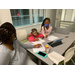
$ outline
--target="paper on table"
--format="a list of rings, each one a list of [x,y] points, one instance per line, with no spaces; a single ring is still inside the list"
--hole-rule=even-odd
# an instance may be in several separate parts
[[[33,52],[44,51],[45,51],[45,48],[41,42],[42,47],[38,48],[33,48]]]
[[[40,38],[39,39],[42,43],[46,41]]]
[[[45,42],[45,40],[43,40],[40,38],[39,37],[39,41],[32,42],[33,44],[37,44]]]
[[[52,41],[57,39],[60,38],[52,35],[48,37],[48,40]]]
[[[58,63],[64,60],[66,58],[64,57],[58,53],[54,51],[50,53],[49,52],[48,56],[52,61],[58,65]]]

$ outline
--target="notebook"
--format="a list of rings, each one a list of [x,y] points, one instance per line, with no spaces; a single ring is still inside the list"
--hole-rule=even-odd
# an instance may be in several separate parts
[[[54,51],[50,53],[49,52],[48,56],[54,63],[58,65],[59,63],[60,62],[64,60],[66,58],[64,57],[58,53]]]

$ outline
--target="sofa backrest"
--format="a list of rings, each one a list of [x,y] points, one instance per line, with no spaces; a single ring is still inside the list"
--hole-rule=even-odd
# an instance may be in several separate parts
[[[20,42],[26,39],[27,39],[27,33],[25,29],[19,29],[21,30],[17,30],[17,38]]]

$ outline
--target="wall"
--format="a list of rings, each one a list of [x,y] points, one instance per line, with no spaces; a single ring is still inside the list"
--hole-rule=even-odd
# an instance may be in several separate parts
[[[5,22],[11,22],[12,24],[12,21],[10,11],[9,9],[0,9],[0,24],[4,23]],[[56,9],[46,9],[46,13],[45,17],[49,17],[51,20],[51,24],[54,28],[55,24],[55,20],[56,14]],[[31,26],[33,25],[21,27],[15,29],[26,29],[27,33],[29,34],[30,33],[32,28],[37,28],[37,30],[40,26],[41,27],[40,23],[39,25],[35,25]]]
[[[60,27],[61,18],[62,10],[63,9],[57,9],[56,12],[56,18],[55,23],[55,27]]]
[[[56,9],[46,9],[46,17],[49,17],[51,20],[51,26],[54,27],[55,25],[56,13]]]
[[[12,21],[10,11],[9,9],[0,9],[0,24],[5,23],[3,22],[8,22],[12,23]]]

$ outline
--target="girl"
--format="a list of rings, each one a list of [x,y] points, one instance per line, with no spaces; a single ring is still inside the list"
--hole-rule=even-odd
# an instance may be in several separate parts
[[[7,22],[3,24],[2,24],[0,28],[0,65],[10,65],[8,64],[13,65],[20,65],[27,64],[28,58],[29,58],[27,54],[26,48],[38,48],[42,45],[41,44],[33,45],[29,45],[20,43],[16,36],[16,31],[12,24],[8,22]]]
[[[28,38],[28,40],[32,42],[33,41],[38,41],[39,39],[38,38],[44,39],[43,38],[45,37],[43,35],[38,33],[37,30],[38,29],[33,28],[31,31],[31,33]]]
[[[43,21],[42,25],[41,26],[41,34],[45,35],[43,36],[47,38],[51,31],[52,30],[52,26],[48,25],[51,23],[49,18],[45,18]]]

